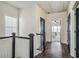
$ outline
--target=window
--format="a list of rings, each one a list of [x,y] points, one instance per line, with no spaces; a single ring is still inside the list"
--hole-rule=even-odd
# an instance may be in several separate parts
[[[60,32],[60,26],[52,26],[52,32]]]
[[[60,32],[60,28],[61,28],[60,24],[60,20],[56,20],[52,21],[52,32]]]
[[[58,26],[58,32],[60,32],[60,26]]]
[[[13,34],[13,32],[17,33],[17,19],[13,17],[7,16],[5,16],[5,34],[6,36],[10,36],[12,32]]]

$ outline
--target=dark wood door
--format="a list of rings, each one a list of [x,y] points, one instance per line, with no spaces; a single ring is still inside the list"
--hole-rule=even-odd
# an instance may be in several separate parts
[[[68,19],[67,23],[68,21],[68,30],[67,28],[68,36],[68,41],[67,39],[68,43],[68,49],[70,53],[70,15],[69,13]]]
[[[40,34],[41,42],[41,50],[42,48],[44,52],[45,48],[45,40],[46,42],[45,37],[45,19],[44,19],[40,17],[40,24],[41,28],[40,26],[41,30],[40,29],[41,36]]]
[[[79,8],[77,8],[76,11],[76,57],[78,57],[79,59]]]

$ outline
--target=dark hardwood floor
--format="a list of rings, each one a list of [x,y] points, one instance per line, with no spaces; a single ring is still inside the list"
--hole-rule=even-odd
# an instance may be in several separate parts
[[[47,43],[46,46],[46,50],[45,51],[41,53],[34,57],[37,58],[71,58],[69,54],[69,53],[67,45],[64,44],[60,44],[60,42],[54,42],[50,43]]]

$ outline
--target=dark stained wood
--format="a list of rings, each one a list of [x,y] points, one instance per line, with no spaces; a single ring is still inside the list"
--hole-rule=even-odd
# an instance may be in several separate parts
[[[79,58],[79,8],[77,8],[76,11],[76,57]]]
[[[60,44],[62,45],[62,54],[64,58],[71,58],[70,53],[70,51],[68,45],[64,44]]]
[[[30,37],[28,37],[16,36],[15,34],[17,33],[12,33],[12,36],[10,36],[4,37],[0,37],[0,39],[2,39],[11,38],[12,37],[12,54],[12,58],[15,58],[15,38],[20,38],[25,39],[29,39],[29,49],[30,49],[29,53],[29,57],[32,58],[34,57],[34,40],[33,42],[34,38],[34,34],[30,33],[28,36]]]
[[[44,52],[46,48],[45,47],[46,43],[45,45],[46,40],[45,35],[45,19],[41,17],[40,16],[40,20],[41,32],[43,35],[41,37],[41,45],[43,52]],[[43,38],[43,39],[42,40],[42,38]]]
[[[17,38],[28,39],[29,39],[31,38],[19,36],[14,36]]]
[[[4,37],[0,37],[0,39],[5,39],[13,37],[11,36],[8,36]]]
[[[12,58],[15,58],[15,33],[12,33],[13,38],[12,41]]]
[[[70,58],[72,56],[69,55],[68,46],[64,44],[62,44],[59,42],[51,42],[53,43],[49,42],[50,43],[46,43],[46,50],[45,51],[41,53],[34,57],[37,58]]]
[[[68,48],[70,53],[70,35],[71,37],[70,30],[70,14],[69,14],[67,22],[68,24],[67,28],[68,26],[67,30],[68,38],[67,42],[68,40]]]
[[[29,53],[29,57],[32,58],[34,57],[34,34],[29,34],[30,39],[29,44],[30,49],[29,47],[30,50]]]

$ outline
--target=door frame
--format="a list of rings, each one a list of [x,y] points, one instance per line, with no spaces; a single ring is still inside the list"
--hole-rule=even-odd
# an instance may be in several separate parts
[[[76,53],[76,57],[79,57],[77,51],[78,53],[78,41],[77,43],[78,39],[77,33],[78,35],[77,30],[78,32],[77,27],[78,29],[77,24],[77,19],[78,21],[77,12],[77,6],[79,5],[79,1],[76,1],[72,9],[75,10],[76,10],[76,32],[75,30],[76,34],[76,49],[75,47]]]
[[[44,26],[43,33],[43,43],[42,41],[43,45],[43,52],[44,52],[46,48],[45,44],[46,46],[46,41],[45,30],[45,19],[41,17],[40,18],[40,29],[41,27],[41,21],[43,21],[43,28]],[[40,32],[41,32],[41,31],[40,30]]]
[[[68,15],[67,26],[67,30],[68,38],[67,43],[68,41],[68,48],[70,54],[70,35],[71,37],[70,28],[70,14]]]
[[[77,13],[79,13],[79,12],[78,12],[79,8],[76,8],[76,57],[78,57],[79,59],[79,46],[78,41],[79,43],[79,39],[78,34],[79,36],[78,32],[79,34],[78,29],[79,31],[78,27],[78,24],[79,20],[78,22],[79,18],[79,16],[78,18],[79,14]]]

